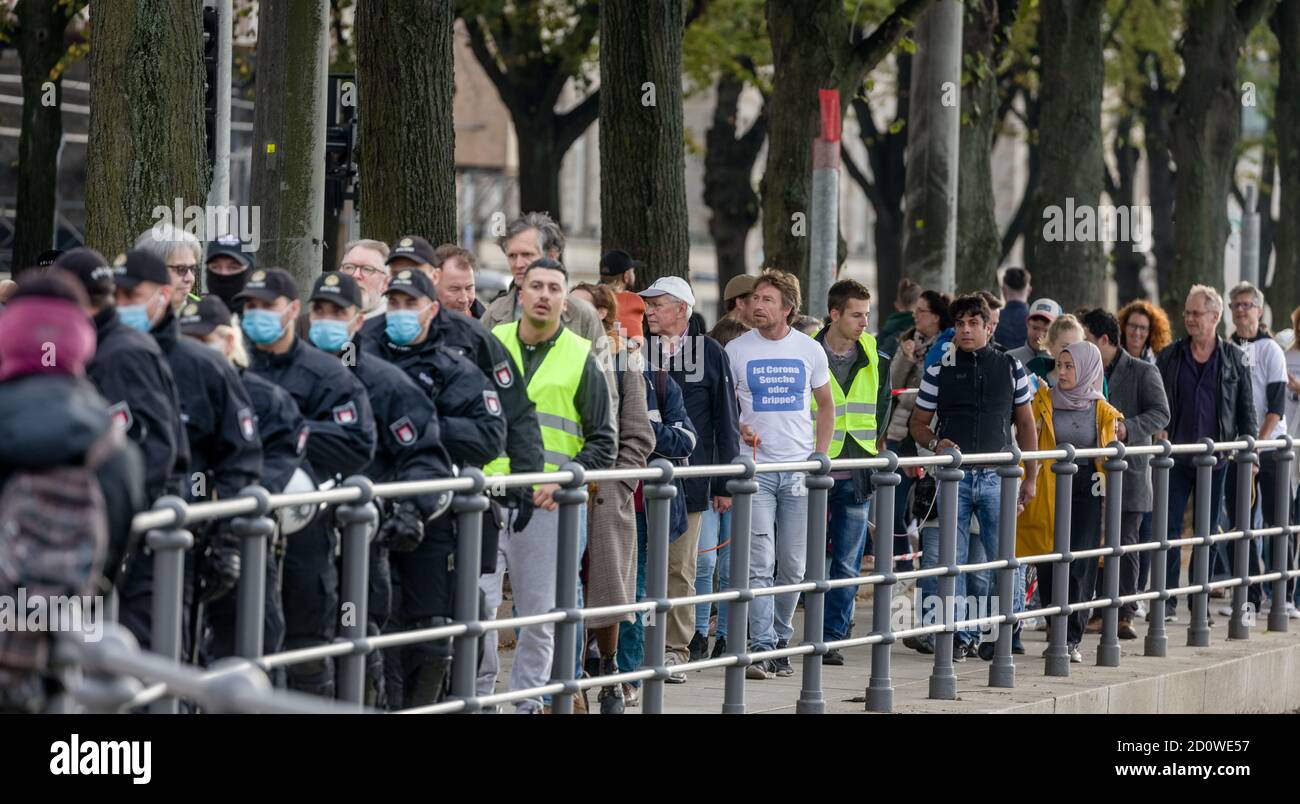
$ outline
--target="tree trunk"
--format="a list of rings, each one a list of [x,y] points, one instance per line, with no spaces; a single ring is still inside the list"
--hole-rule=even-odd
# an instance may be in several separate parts
[[[553,121],[554,115],[542,111],[532,122],[516,121],[515,127],[518,156],[518,171],[517,175],[520,210],[546,212],[557,221],[561,220],[560,178],[559,172],[564,153],[557,153],[556,143],[548,121]]]
[[[1134,208],[1135,198],[1135,185],[1139,150],[1132,139],[1133,115],[1129,111],[1117,122],[1117,135],[1113,151],[1117,169],[1117,177],[1112,186],[1107,187],[1111,202],[1117,208]],[[1145,255],[1140,250],[1136,237],[1126,240],[1118,240],[1113,244],[1112,258],[1115,268],[1118,302],[1121,306],[1131,301],[1148,296],[1139,276],[1146,263]]]
[[[1040,106],[1037,94],[1026,91],[1021,94],[1025,102],[1024,126],[1031,134],[1027,139],[1027,176],[1021,199],[1016,211],[1001,237],[999,262],[1005,261],[1026,230],[1028,219],[1037,193],[1040,174],[1040,165],[1037,139],[1031,132],[1037,132],[1040,115]],[[1028,245],[1022,251],[1022,263],[1028,252]]]
[[[747,273],[745,244],[748,234],[758,220],[760,202],[751,182],[752,170],[766,133],[766,110],[762,112],[744,135],[737,137],[736,121],[739,99],[745,85],[743,80],[729,73],[722,73],[716,84],[717,97],[711,126],[707,132],[704,174],[704,201],[711,211],[709,229],[715,245],[719,290],[718,315],[726,314],[721,291],[732,278]]]
[[[456,242],[455,132],[450,111],[454,101],[453,12],[451,0],[424,3],[389,3],[382,0],[360,0],[356,22],[361,199],[363,236],[391,242],[406,234],[419,234],[434,244]]]
[[[1104,167],[1101,128],[1101,104],[1103,85],[1102,0],[1063,0],[1040,5],[1039,47],[1041,58],[1040,122],[1037,130],[1040,167],[1038,189],[1027,224],[1026,263],[1032,273],[1035,295],[1053,298],[1069,311],[1082,306],[1101,306],[1105,300],[1106,259],[1101,241],[1103,230],[1099,213]],[[1089,213],[1094,217],[1091,231],[1086,223]]]
[[[1274,310],[1273,316],[1278,328],[1282,328],[1282,322],[1300,301],[1300,6],[1295,2],[1282,2],[1269,21],[1279,43],[1279,82],[1276,99],[1274,121],[1279,174],[1280,210],[1273,230],[1276,258],[1274,278],[1269,290]],[[1271,214],[1271,210],[1264,210],[1264,214]]]
[[[119,0],[98,6],[91,25],[91,115],[87,146],[86,185],[87,244],[111,256],[129,248],[137,236],[161,220],[154,208],[172,209],[206,204],[209,171],[203,116],[203,67],[200,5],[189,0]],[[171,221],[180,227],[186,221]]]
[[[26,268],[36,265],[37,256],[55,244],[55,229],[58,152],[62,134],[60,97],[62,92],[61,77],[52,78],[51,74],[66,49],[63,35],[69,18],[62,10],[46,0],[22,0],[16,7],[19,28],[17,38],[21,62],[21,77],[23,98],[14,238],[11,271],[15,276]],[[47,82],[53,85],[53,94],[46,92]]]
[[[622,249],[644,262],[638,273],[638,282],[648,285],[661,276],[688,276],[689,248],[685,180],[682,74],[683,0],[665,0],[653,3],[623,1],[600,4],[600,64],[601,250]]]
[[[1161,300],[1177,330],[1181,330],[1183,304],[1189,286],[1198,283],[1218,287],[1223,285],[1224,249],[1229,230],[1226,206],[1236,159],[1235,148],[1240,136],[1241,110],[1237,65],[1247,34],[1254,22],[1239,15],[1248,5],[1230,0],[1202,0],[1184,6],[1184,33],[1181,47],[1184,74],[1176,92],[1171,123],[1171,144],[1177,168],[1176,203],[1178,223],[1175,240],[1176,258],[1170,286],[1163,288]]]
[[[1148,57],[1156,71],[1156,86],[1143,85],[1143,127],[1146,156],[1148,187],[1152,221],[1152,252],[1155,262],[1157,285],[1157,300],[1163,299],[1171,285],[1175,260],[1175,176],[1171,161],[1169,119],[1173,97],[1152,58]]]
[[[961,293],[982,289],[997,291],[996,272],[1001,252],[992,175],[992,150],[998,123],[998,88],[995,68],[999,20],[997,0],[981,0],[967,7],[963,28],[963,61],[969,77],[962,89],[961,106],[962,126],[959,141],[959,173],[957,208],[956,287]]]
[[[283,267],[294,276],[304,294],[320,271],[323,256],[325,139],[329,9],[325,0],[264,0],[258,14],[259,59],[256,82],[256,101],[251,172],[253,205],[260,210],[261,244],[257,259],[259,265]],[[397,188],[409,183],[404,174],[382,175],[386,192],[400,192]],[[361,198],[363,222],[374,199],[367,193]],[[361,141],[362,158],[370,145]],[[396,220],[384,226],[397,226]]]
[[[1269,268],[1273,251],[1276,232],[1276,222],[1272,217],[1274,186],[1277,169],[1277,157],[1275,139],[1273,145],[1265,144],[1261,171],[1261,178],[1259,183],[1256,209],[1260,217],[1259,224],[1259,260],[1258,267],[1259,287],[1267,294],[1273,289],[1273,283],[1269,282]]]

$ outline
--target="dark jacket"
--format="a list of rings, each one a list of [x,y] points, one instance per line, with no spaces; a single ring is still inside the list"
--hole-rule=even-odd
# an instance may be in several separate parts
[[[895,355],[901,336],[915,325],[914,313],[910,311],[895,311],[888,318],[876,336],[878,352],[884,357],[891,358]]]
[[[664,358],[656,336],[651,336],[648,354],[651,368],[665,368],[682,390],[685,408],[699,438],[697,445],[690,458],[690,465],[713,465],[731,463],[740,453],[739,424],[739,408],[731,378],[730,362],[723,347],[692,323],[686,331],[686,343],[676,356]],[[730,496],[726,489],[726,478],[692,478],[685,481],[687,509],[691,514],[709,509],[712,496]]]
[[[892,400],[891,383],[891,356],[881,352],[877,344],[877,352],[879,387],[877,398],[877,433],[882,441],[889,421],[890,405]],[[854,483],[855,499],[860,504],[870,499],[872,488],[870,480],[871,470],[857,469],[851,470]],[[872,456],[851,436],[846,434],[843,448],[837,458],[842,459],[868,458]],[[857,357],[850,370],[850,377],[856,377],[857,373],[870,364],[870,357],[859,342],[855,346]],[[824,327],[813,336],[815,341],[825,349],[825,339],[828,327]],[[844,393],[848,392],[849,388],[844,388]]]
[[[1217,384],[1220,391],[1217,401],[1218,432],[1214,437],[1216,441],[1230,441],[1246,435],[1258,436],[1259,425],[1254,408],[1250,372],[1244,363],[1244,354],[1241,349],[1216,336],[1216,348],[1219,358],[1219,375]],[[1177,420],[1181,401],[1178,396],[1178,376],[1183,361],[1190,359],[1190,340],[1185,337],[1167,346],[1157,357],[1156,366],[1161,375],[1170,410],[1170,430]]]
[[[696,448],[698,436],[687,414],[680,386],[665,371],[654,371],[647,369],[644,373],[647,389],[647,409],[656,442],[651,458],[664,458],[679,465],[686,461]],[[684,534],[688,526],[684,484],[682,480],[675,480],[674,484],[678,487],[678,494],[670,501],[670,542]]]
[[[370,402],[363,384],[334,357],[326,354],[295,337],[289,350],[281,355],[258,349],[252,350],[250,370],[290,392],[307,423],[309,431],[304,468],[318,483],[332,477],[346,477],[363,471],[373,459],[376,437]]]
[[[87,377],[107,402],[118,425],[123,427],[128,438],[139,446],[144,456],[146,493],[151,501],[163,495],[180,493],[189,464],[189,452],[186,435],[181,418],[179,397],[172,372],[159,346],[151,337],[121,324],[112,306],[97,313],[91,322],[96,326],[98,346],[94,357],[87,367]]]
[[[292,396],[282,388],[252,372],[241,370],[240,375],[252,403],[262,446],[262,469],[260,479],[261,485],[273,494],[282,493],[293,474],[303,460],[309,435],[308,427]]]
[[[246,390],[231,364],[214,350],[180,334],[179,320],[169,308],[166,315],[153,329],[152,335],[165,355],[175,379],[191,455],[189,471],[206,473],[206,494],[196,496],[194,482],[187,483],[184,489],[187,500],[211,499],[213,490],[220,499],[233,497],[242,489],[259,481],[262,470],[262,447],[257,429],[254,408]]]
[[[1164,386],[1159,373],[1153,365],[1131,357],[1125,349],[1120,348],[1112,365],[1108,370],[1108,401],[1124,415],[1124,425],[1127,431],[1126,445],[1132,447],[1152,444],[1153,434],[1166,428],[1170,420],[1170,410]],[[1152,509],[1152,492],[1149,468],[1150,456],[1126,456],[1128,468],[1124,473],[1122,510],[1134,512],[1146,512]]]
[[[74,377],[49,375],[24,377],[0,384],[0,489],[15,471],[41,470],[84,463],[86,451],[114,424],[108,405],[88,381]],[[139,536],[131,533],[131,519],[151,502],[145,495],[145,471],[141,449],[123,437],[95,472],[107,507],[108,542],[102,588],[106,592],[121,574],[123,562],[134,553]]]

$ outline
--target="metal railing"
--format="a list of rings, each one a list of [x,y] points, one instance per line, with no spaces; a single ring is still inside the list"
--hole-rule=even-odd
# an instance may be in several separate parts
[[[193,505],[169,496],[133,520],[152,548],[155,574],[152,644],[157,656],[141,654],[120,637],[78,651],[87,671],[150,682],[155,686],[107,696],[118,707],[150,703],[153,711],[177,711],[176,695],[226,710],[295,711],[362,711],[366,654],[373,650],[450,639],[454,648],[449,699],[402,713],[478,712],[494,706],[549,694],[555,713],[572,713],[573,694],[617,682],[644,681],[643,704],[646,713],[664,712],[664,683],[672,674],[726,667],[723,713],[745,712],[745,668],[764,659],[802,657],[802,685],[795,709],[801,713],[823,713],[822,658],[830,649],[872,646],[866,709],[883,713],[893,709],[890,647],[902,638],[933,635],[935,651],[928,695],[937,699],[955,699],[954,638],[958,630],[999,626],[988,682],[993,687],[1015,686],[1011,625],[1033,617],[1053,618],[1044,674],[1069,676],[1066,617],[1082,609],[1100,610],[1103,623],[1097,665],[1119,667],[1118,615],[1121,604],[1151,601],[1150,626],[1143,648],[1146,656],[1166,656],[1165,602],[1180,595],[1191,600],[1187,645],[1209,645],[1208,598],[1213,588],[1233,589],[1229,639],[1248,639],[1251,627],[1244,614],[1248,584],[1271,582],[1273,601],[1285,600],[1287,580],[1300,574],[1288,566],[1286,537],[1300,532],[1290,521],[1291,473],[1297,442],[1290,436],[1278,439],[1127,447],[1117,442],[1101,448],[967,454],[951,450],[938,455],[900,458],[889,451],[871,458],[832,461],[818,454],[805,461],[757,465],[746,456],[726,465],[678,467],[658,459],[645,468],[589,471],[572,462],[559,470],[491,478],[491,492],[549,482],[558,484],[557,607],[544,614],[480,620],[478,573],[457,572],[453,624],[368,637],[366,616],[371,500],[451,491],[458,532],[455,567],[480,567],[483,513],[489,509],[488,480],[473,468],[452,479],[377,484],[357,476],[328,491],[274,495],[253,486],[234,499]],[[354,606],[355,615],[331,644],[261,655],[267,542],[276,527],[269,514],[280,507],[331,504],[342,534],[341,600]],[[579,576],[579,517],[586,517],[587,483],[643,480],[648,527],[645,599],[632,604],[579,609],[574,606]],[[205,671],[180,664],[184,552],[194,543],[186,526],[227,517],[241,540],[242,573],[237,592],[236,658]],[[724,477],[733,500],[730,583],[743,588],[672,598],[666,594],[670,507],[678,479]],[[749,589],[750,530],[757,473],[805,472],[808,500],[806,577],[800,583]],[[1071,499],[1077,459],[1103,459],[1105,498],[1120,501],[1128,456],[1149,455],[1154,497],[1152,542],[1121,545],[1120,505],[1105,505],[1104,547],[1070,550]],[[827,499],[833,470],[872,469],[875,572],[866,576],[826,580]],[[554,623],[555,648],[550,681],[544,686],[479,696],[475,690],[481,637],[487,632]],[[894,572],[891,535],[900,468],[932,467],[936,470],[939,523],[938,566]],[[960,619],[944,604],[940,622],[896,630],[889,619],[894,589],[903,581],[938,577],[940,600],[952,601],[958,575],[996,571],[997,614]],[[643,612],[649,615],[642,668],[605,676],[575,678],[575,660],[584,620]],[[1070,564],[1074,561],[1153,551],[1159,556],[1186,545],[1194,546],[1190,585],[1167,589],[1165,560],[1151,561],[1150,590],[1120,595],[1118,561],[1105,562],[1101,598],[1068,602]],[[971,467],[995,470],[1001,482],[997,557],[977,563],[956,564],[958,485]],[[1252,529],[1250,471],[1238,471],[1236,531],[1212,534],[1211,479],[1217,453],[1229,453],[1242,468],[1263,458],[1277,461],[1274,528]],[[666,667],[666,618],[670,609],[713,602],[730,605],[727,655]],[[1056,480],[1053,553],[1016,557],[1016,517],[1022,460],[1049,461]],[[804,593],[803,643],[753,653],[747,649],[748,607],[755,597]],[[873,588],[872,627],[868,635],[824,641],[824,596],[830,589],[863,586]],[[337,656],[340,703],[267,689],[261,672]],[[1169,479],[1175,455],[1190,456],[1195,467],[1194,536],[1169,539]],[[1037,610],[1014,611],[1013,592],[1017,568],[1031,564],[1053,573],[1053,598]],[[1210,581],[1211,544],[1233,541],[1235,578]],[[1272,572],[1248,575],[1247,551],[1256,536],[1270,540]],[[1286,608],[1274,604],[1267,622],[1268,631],[1287,631]],[[105,695],[73,686],[72,695],[104,708]]]

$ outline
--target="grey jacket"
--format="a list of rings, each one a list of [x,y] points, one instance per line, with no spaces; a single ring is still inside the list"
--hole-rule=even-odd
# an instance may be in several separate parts
[[[1126,446],[1151,445],[1154,433],[1166,428],[1170,420],[1170,409],[1160,373],[1153,364],[1131,357],[1122,347],[1118,352],[1108,378],[1109,402],[1124,415],[1127,432]],[[1147,512],[1152,510],[1152,488],[1149,468],[1150,456],[1127,456],[1128,468],[1124,474],[1122,510],[1128,512]]]

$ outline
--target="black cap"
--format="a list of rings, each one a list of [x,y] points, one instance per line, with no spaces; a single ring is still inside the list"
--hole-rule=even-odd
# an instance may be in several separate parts
[[[65,252],[56,259],[53,265],[67,270],[76,276],[91,295],[112,293],[114,273],[106,258],[96,250],[86,247],[78,247]]]
[[[231,324],[232,314],[224,302],[217,296],[210,294],[198,302],[189,302],[181,309],[179,317],[181,331],[185,336],[205,337],[219,326]]]
[[[419,269],[403,269],[391,278],[386,293],[399,292],[417,299],[422,297],[437,300],[436,288],[432,281]]]
[[[171,276],[163,260],[148,252],[141,250],[133,250],[119,256],[115,259],[113,268],[115,284],[119,287],[128,289],[133,288],[146,281],[164,285],[171,285]]]
[[[43,268],[48,267],[53,265],[63,253],[61,250],[53,249],[41,253],[37,259],[37,266]]]
[[[599,266],[600,274],[604,276],[615,276],[620,275],[629,269],[638,268],[644,264],[640,261],[634,260],[626,252],[619,250],[613,250],[602,256]]]
[[[242,243],[236,235],[227,234],[219,237],[209,244],[205,260],[205,264],[218,256],[227,256],[234,259],[247,269],[253,266],[252,256],[242,250]]]
[[[294,300],[298,298],[299,294],[296,283],[291,275],[282,268],[271,268],[264,270],[260,269],[253,272],[249,277],[244,289],[233,298],[237,301],[252,298],[271,303],[282,297]]]
[[[434,249],[428,241],[420,236],[410,235],[401,238],[391,249],[385,264],[391,265],[397,259],[407,259],[417,263],[431,265],[435,264]]]
[[[332,302],[342,307],[352,306],[359,307],[363,304],[360,288],[352,277],[337,271],[333,271],[321,275],[314,283],[308,301],[323,300]]]

